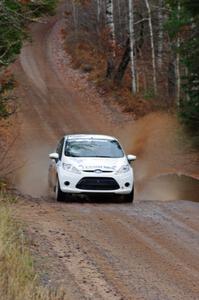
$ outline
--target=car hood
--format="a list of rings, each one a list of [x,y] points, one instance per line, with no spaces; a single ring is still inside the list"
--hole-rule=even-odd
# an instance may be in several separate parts
[[[112,171],[112,172],[117,170],[123,165],[128,163],[126,156],[125,156],[121,158],[100,158],[92,157],[86,158],[68,157],[64,157],[63,162],[68,164],[72,164],[74,166],[78,169],[84,171],[93,171],[97,170],[106,171]]]

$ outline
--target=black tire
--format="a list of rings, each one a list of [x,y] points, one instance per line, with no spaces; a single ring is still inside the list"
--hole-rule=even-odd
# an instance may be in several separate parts
[[[128,194],[124,195],[124,198],[125,202],[132,203],[133,203],[134,199],[134,186],[130,194]]]
[[[58,178],[56,183],[55,190],[55,197],[56,201],[61,202],[65,200],[65,193],[61,191],[60,186]]]

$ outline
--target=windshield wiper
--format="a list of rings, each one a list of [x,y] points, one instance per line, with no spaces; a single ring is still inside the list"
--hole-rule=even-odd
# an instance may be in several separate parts
[[[93,157],[106,158],[115,158],[111,156],[107,156],[97,155],[98,156],[93,156]]]

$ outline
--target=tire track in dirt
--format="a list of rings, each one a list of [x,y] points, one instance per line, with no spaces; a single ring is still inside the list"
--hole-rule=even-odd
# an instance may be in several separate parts
[[[145,273],[146,273],[144,277],[148,274],[147,279],[147,286],[155,286],[159,291],[161,299],[165,299],[165,296],[169,294],[171,287],[172,297],[178,297],[181,293],[181,297],[187,293],[187,298],[191,291],[195,290],[195,286],[198,278],[198,272],[196,272],[192,278],[193,270],[188,268],[182,262],[178,260],[178,252],[172,255],[164,248],[159,245],[159,241],[151,239],[148,235],[142,232],[137,228],[137,224],[127,224],[125,215],[125,222],[117,213],[118,218],[116,217],[117,222],[114,221],[115,214],[110,217],[110,215],[106,217],[107,226],[112,229],[113,236],[120,236],[120,240],[117,241],[117,247],[121,247],[118,256],[122,253],[122,257],[129,256],[129,262],[139,278]],[[132,252],[135,257],[135,261],[132,265],[133,258],[128,255]],[[174,283],[175,279],[178,284],[178,288]],[[135,285],[139,287],[139,280]],[[195,298],[199,290],[196,289]],[[126,245],[122,249],[121,245]],[[194,279],[192,284],[191,278]],[[154,273],[156,278],[154,281]],[[145,266],[147,270],[144,270]],[[143,266],[139,268],[142,264]],[[163,293],[165,290],[165,295]]]
[[[141,203],[134,207],[127,205],[122,205],[122,211],[119,205],[112,205],[72,204],[65,204],[43,203],[30,212],[28,203],[21,209],[23,217],[29,223],[35,223],[43,237],[49,242],[66,270],[72,275],[76,283],[86,299],[162,299],[197,299],[199,290],[197,285],[199,270],[197,263],[197,253],[193,256],[184,249],[184,242],[180,240],[167,239],[172,230],[175,232],[179,224],[174,222],[172,227],[165,226],[165,218],[168,218],[168,214],[158,206],[161,216],[158,226],[155,219],[146,219],[139,210]],[[191,244],[193,234],[192,229],[186,235],[187,243]],[[187,255],[183,261],[183,253]],[[131,216],[128,211],[134,211]],[[153,204],[150,212],[153,213]]]

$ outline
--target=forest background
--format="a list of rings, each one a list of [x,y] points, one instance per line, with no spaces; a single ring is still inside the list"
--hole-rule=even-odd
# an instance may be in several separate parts
[[[149,112],[149,111],[162,109],[174,112],[179,116],[193,140],[195,145],[199,147],[199,5],[197,0],[144,0],[140,1],[134,0],[65,0],[65,26],[63,33],[67,52],[71,55],[74,68],[79,68],[84,72],[88,72],[88,78],[94,82],[103,94],[111,93],[118,102],[130,113],[136,118]],[[17,105],[17,101],[11,92],[17,83],[8,67],[16,58],[20,51],[24,40],[29,38],[28,31],[28,24],[39,21],[40,15],[53,13],[58,1],[54,0],[0,0],[0,118],[5,119],[15,112]]]

